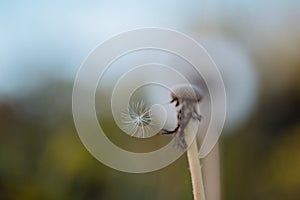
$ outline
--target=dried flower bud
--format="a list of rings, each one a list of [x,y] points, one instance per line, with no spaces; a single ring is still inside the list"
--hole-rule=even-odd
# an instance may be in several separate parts
[[[203,97],[202,92],[199,88],[193,85],[179,85],[175,87],[172,90],[171,96],[173,100],[178,100],[191,101],[200,102],[202,98]]]

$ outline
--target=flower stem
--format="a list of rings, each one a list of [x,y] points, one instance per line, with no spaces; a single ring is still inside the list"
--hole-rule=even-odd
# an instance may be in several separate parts
[[[203,181],[201,168],[200,164],[200,160],[198,157],[198,152],[197,141],[195,137],[190,147],[187,151],[187,155],[188,159],[190,174],[191,174],[191,178],[193,190],[194,200],[205,200],[205,193]],[[188,128],[192,126],[188,126],[186,130],[188,132],[193,130],[188,130],[190,129]]]

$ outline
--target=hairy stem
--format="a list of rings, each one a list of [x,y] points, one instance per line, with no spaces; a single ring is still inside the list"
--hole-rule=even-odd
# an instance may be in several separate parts
[[[205,193],[203,181],[201,168],[200,164],[200,160],[198,157],[198,152],[197,141],[195,137],[190,147],[187,151],[187,155],[188,159],[190,174],[191,174],[191,178],[193,190],[194,200],[205,200]],[[191,133],[192,130],[189,130],[192,128],[190,124],[193,124],[191,123],[188,124],[190,125],[186,128],[187,134]]]

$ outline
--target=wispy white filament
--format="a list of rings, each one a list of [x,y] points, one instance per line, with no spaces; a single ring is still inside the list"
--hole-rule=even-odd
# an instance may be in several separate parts
[[[151,129],[152,128],[150,127],[154,125],[150,109],[143,101],[131,103],[130,104],[126,110],[126,111],[122,113],[123,123],[125,132],[130,135],[136,137],[143,138],[148,137],[148,133]]]

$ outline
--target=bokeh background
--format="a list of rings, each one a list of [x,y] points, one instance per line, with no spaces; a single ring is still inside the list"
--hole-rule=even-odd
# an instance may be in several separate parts
[[[30,1],[0,1],[0,199],[8,200],[21,199],[165,199],[192,199],[191,186],[186,157],[184,156],[171,165],[158,171],[145,174],[129,174],[116,171],[100,163],[90,155],[82,144],[76,132],[71,113],[71,101],[73,81],[82,62],[96,45],[115,34],[135,28],[150,26],[171,28],[188,34],[203,44],[217,64],[223,76],[228,95],[229,111],[225,129],[220,139],[218,161],[219,169],[214,169],[217,175],[220,171],[221,193],[218,189],[218,183],[209,188],[225,200],[268,200],[300,200],[300,39],[300,2],[295,0],[283,1],[241,1],[235,0],[223,1],[219,0],[189,1],[71,1],[67,2],[53,1],[36,2]],[[111,121],[107,121],[105,125],[110,126]]]

